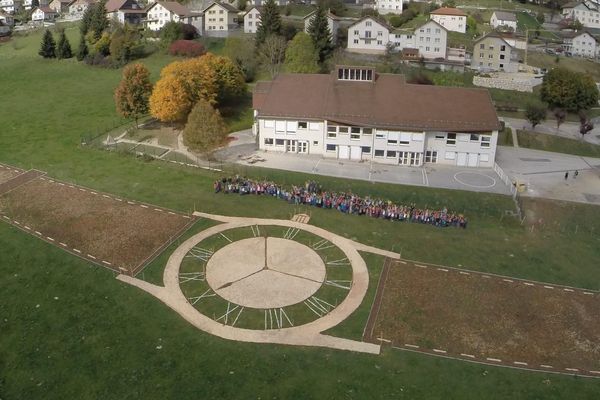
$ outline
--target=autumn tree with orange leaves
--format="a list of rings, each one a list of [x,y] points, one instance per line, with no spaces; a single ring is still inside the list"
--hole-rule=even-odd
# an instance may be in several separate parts
[[[115,91],[114,96],[117,112],[125,118],[134,118],[137,126],[139,117],[147,113],[149,109],[149,100],[152,90],[152,85],[149,78],[150,73],[146,67],[142,64],[137,63],[124,68],[121,82]]]
[[[242,72],[239,67],[228,58],[208,53],[203,56],[187,60],[173,62],[162,69],[161,76],[150,98],[150,113],[160,120],[166,122],[184,121],[194,106],[198,101],[203,100],[215,108],[237,98],[245,93],[246,87]]]

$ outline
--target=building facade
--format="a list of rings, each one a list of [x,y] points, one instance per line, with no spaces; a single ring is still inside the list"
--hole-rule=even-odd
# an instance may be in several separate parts
[[[73,1],[69,0],[53,0],[49,3],[49,7],[55,11],[60,14],[68,14],[69,12],[69,4]]]
[[[572,55],[589,58],[600,58],[600,44],[598,39],[588,32],[583,31],[566,34],[563,38],[563,48],[566,52],[570,52]]]
[[[53,22],[56,18],[57,14],[55,10],[52,9],[47,6],[39,6],[41,7],[36,7],[33,11],[31,15],[31,20],[35,22]]]
[[[490,24],[494,29],[503,28],[510,28],[514,31],[518,30],[517,29],[517,19],[515,14],[510,12],[500,11],[494,11],[490,19]]]
[[[254,6],[244,15],[244,33],[249,33],[254,34],[256,33],[261,20],[261,8]]]
[[[348,35],[347,48],[349,51],[380,54],[385,53],[387,44],[390,40],[390,31],[393,29],[382,21],[379,21],[372,17],[365,17],[358,21],[348,27]]]
[[[78,18],[82,17],[85,12],[90,5],[95,4],[96,0],[74,0],[69,6],[69,14],[73,17]]]
[[[195,27],[200,35],[202,32],[202,24],[203,18],[201,13],[193,12],[188,9],[179,3],[168,1],[160,1],[152,4],[146,9],[146,26],[149,30],[158,31],[163,28],[166,23],[171,22],[180,22],[185,24],[189,24]]]
[[[449,31],[454,31],[462,33],[466,33],[467,23],[467,14],[461,10],[456,8],[443,7],[438,9],[431,12],[430,15],[431,20],[435,21]]]
[[[579,21],[585,28],[600,28],[600,8],[599,4],[588,1],[576,1],[563,5],[562,12],[563,17]]]
[[[498,34],[493,32],[481,38],[474,44],[471,67],[482,72],[496,71],[513,72],[518,72],[519,67],[518,62],[518,54],[514,48]]]
[[[1,9],[8,13],[13,13],[13,14],[20,11],[23,7],[23,2],[20,0],[0,0],[0,9]]]
[[[494,167],[499,122],[489,94],[486,89],[471,89],[407,84],[402,75],[378,74],[371,68],[359,67],[338,67],[331,75],[307,74],[280,74],[272,82],[261,82],[256,86],[253,97],[255,116],[254,132],[258,135],[259,146],[261,150],[298,154],[311,154],[344,160],[367,160],[380,163],[419,166],[429,163],[476,167]]]
[[[378,13],[383,15],[386,14],[401,14],[403,11],[403,0],[375,0],[374,5],[374,9],[378,11]]]
[[[107,17],[121,23],[122,24],[127,23],[135,25],[141,24],[146,19],[146,10],[135,0],[109,0],[106,4]]]
[[[332,42],[335,43],[337,39],[337,36],[339,27],[340,19],[332,13],[328,12],[327,15],[328,26],[332,37]],[[308,33],[309,26],[314,18],[316,11],[313,11],[304,17],[303,22],[304,20],[304,33]]]
[[[238,21],[238,16],[239,10],[232,6],[226,3],[214,2],[203,10],[204,20],[204,35],[223,37],[227,36],[229,32],[239,28]]]

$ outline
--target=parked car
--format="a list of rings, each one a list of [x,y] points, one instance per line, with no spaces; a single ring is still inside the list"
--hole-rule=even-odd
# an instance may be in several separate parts
[[[548,48],[544,50],[546,51],[545,52],[548,54],[553,55],[557,53],[553,50],[554,49]]]
[[[572,53],[568,51],[566,51],[565,54],[566,57],[572,57]]]

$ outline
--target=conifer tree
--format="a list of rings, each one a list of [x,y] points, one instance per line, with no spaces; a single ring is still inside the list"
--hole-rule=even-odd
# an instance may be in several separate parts
[[[331,41],[331,33],[328,24],[327,14],[325,8],[321,5],[319,5],[316,10],[314,16],[311,21],[308,28],[308,32],[312,39],[315,48],[319,55],[319,62],[322,63],[330,55],[333,50],[333,47]]]
[[[94,39],[97,40],[101,39],[102,34],[109,26],[109,21],[106,16],[106,6],[105,8],[106,1],[101,1],[96,4],[95,3],[92,17],[90,22],[89,29],[94,32]]]
[[[56,55],[58,59],[65,59],[72,58],[73,56],[72,50],[68,39],[65,34],[64,30],[63,29],[60,33],[59,39],[57,47]]]
[[[281,18],[278,7],[274,0],[267,0],[263,6],[263,10],[261,14],[261,22],[257,30],[255,41],[258,49],[268,36],[273,35],[280,36],[282,29],[282,25]]]
[[[82,34],[80,38],[79,46],[77,52],[77,58],[79,61],[83,61],[87,56],[89,53],[89,51],[84,34]]]
[[[45,58],[56,58],[56,44],[53,37],[52,33],[47,29],[44,34],[41,45],[41,47],[38,53],[41,56]]]

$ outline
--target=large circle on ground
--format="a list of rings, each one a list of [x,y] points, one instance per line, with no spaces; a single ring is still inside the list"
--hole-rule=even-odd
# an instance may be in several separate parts
[[[466,186],[474,188],[490,188],[495,186],[496,182],[494,178],[479,172],[459,172],[454,175],[454,179],[458,182]]]
[[[206,279],[211,288],[221,297],[230,302],[249,308],[266,309],[284,307],[298,303],[308,298],[316,292],[324,282],[326,274],[325,264],[319,255],[309,247],[292,240],[273,237],[255,237],[234,242],[218,250],[208,261],[206,267]]]

